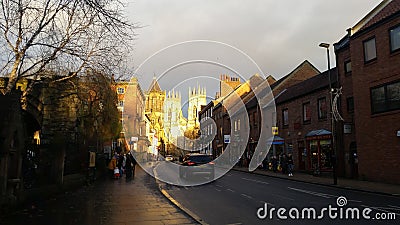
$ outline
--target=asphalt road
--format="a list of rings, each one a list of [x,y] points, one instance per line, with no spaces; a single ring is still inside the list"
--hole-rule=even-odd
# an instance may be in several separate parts
[[[312,184],[236,171],[232,171],[219,179],[209,184],[191,187],[165,185],[165,188],[170,195],[183,206],[196,214],[208,224],[400,224],[400,197],[347,190],[338,188]],[[311,218],[314,216],[312,209],[315,209],[315,219]],[[364,219],[363,212],[368,218]],[[359,219],[356,218],[359,211]],[[280,212],[280,219],[277,212]],[[385,217],[386,219],[377,219]]]

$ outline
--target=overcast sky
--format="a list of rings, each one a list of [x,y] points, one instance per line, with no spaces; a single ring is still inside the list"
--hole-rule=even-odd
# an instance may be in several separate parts
[[[346,34],[346,29],[353,26],[377,5],[382,1],[378,0],[251,0],[129,0],[127,13],[130,20],[144,27],[136,31],[138,35],[135,44],[135,49],[131,56],[133,66],[137,67],[148,57],[167,46],[186,41],[195,40],[213,40],[231,45],[249,55],[257,64],[265,75],[272,75],[279,78],[289,73],[302,62],[307,59],[319,69],[323,71],[327,69],[326,52],[317,45],[321,42],[336,43]],[[142,88],[146,90],[154,73],[161,73],[154,69],[154,71],[143,71],[139,78],[142,84]],[[333,47],[332,49],[331,60],[334,66]]]

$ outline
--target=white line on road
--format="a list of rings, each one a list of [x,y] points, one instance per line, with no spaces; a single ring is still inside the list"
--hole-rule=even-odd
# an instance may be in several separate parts
[[[223,188],[223,186],[219,185],[215,185],[216,187]]]
[[[242,178],[243,180],[250,181],[263,184],[269,184],[269,183],[257,180],[254,179]]]
[[[393,208],[400,209],[400,207],[398,206],[388,205],[388,206]]]
[[[400,216],[400,214],[398,213],[396,213],[391,211],[383,210],[388,208],[380,207],[375,207],[364,205],[360,205],[363,207],[373,209],[384,212],[389,213],[393,213],[397,215],[398,216]]]
[[[216,191],[221,192],[221,190],[216,188],[215,189]]]
[[[265,204],[269,205],[270,206],[274,206],[276,205],[263,201],[259,201],[260,203],[264,205]]]
[[[289,187],[288,187],[289,189],[305,193],[321,197],[326,198],[338,198],[339,196],[327,194],[325,193],[314,192],[306,190],[300,189]],[[362,201],[357,200],[347,199],[347,201],[351,202],[362,203]]]
[[[231,189],[227,188],[229,189],[226,189],[226,190],[231,192],[234,193],[235,191]]]
[[[300,192],[310,194],[316,196],[326,198],[330,198],[335,197],[337,196],[334,196],[322,193],[314,192],[301,189],[294,188],[290,187],[287,188],[289,189]]]
[[[253,199],[254,198],[250,196],[245,194],[242,194],[240,195],[249,199]]]

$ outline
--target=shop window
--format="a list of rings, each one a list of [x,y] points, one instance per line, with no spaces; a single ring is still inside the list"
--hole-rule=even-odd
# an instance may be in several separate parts
[[[390,35],[390,46],[391,52],[392,52],[400,50],[400,25],[399,25],[395,27],[390,29],[389,31]]]
[[[365,63],[367,63],[371,61],[376,59],[377,57],[376,48],[376,44],[375,37],[373,37],[363,42],[364,48],[364,59]]]
[[[311,121],[311,113],[310,102],[306,102],[308,103],[304,103],[303,106],[303,122],[306,123],[310,123]]]
[[[326,99],[325,97],[323,98],[318,99],[318,118],[321,119],[326,119],[327,117],[327,108]]]
[[[390,111],[396,110],[400,109],[400,82],[396,82],[396,83],[387,84],[379,87],[372,88],[371,91],[371,106],[372,114],[380,113]]]

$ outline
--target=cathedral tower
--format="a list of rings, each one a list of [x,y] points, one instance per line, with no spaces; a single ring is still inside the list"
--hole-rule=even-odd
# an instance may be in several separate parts
[[[198,114],[201,110],[201,106],[207,105],[206,96],[206,89],[199,86],[196,88],[198,89],[194,88],[193,89],[189,88],[189,99],[188,114],[188,118],[187,129],[192,129],[199,126]]]

